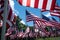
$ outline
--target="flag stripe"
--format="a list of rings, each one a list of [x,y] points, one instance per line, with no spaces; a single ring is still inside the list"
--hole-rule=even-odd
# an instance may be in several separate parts
[[[10,20],[12,15],[12,9],[10,7],[9,15],[8,16],[8,20]]]
[[[55,5],[56,1],[57,0],[18,0],[18,2],[24,6],[33,7],[34,8],[38,8],[42,10],[44,9],[46,11],[47,10],[51,10],[49,11],[54,10]]]
[[[27,15],[26,20],[28,22],[33,20],[33,17],[31,15]]]
[[[56,0],[52,0],[52,1],[51,5],[50,10],[53,11],[55,7],[54,3],[55,5],[56,1]]]
[[[18,1],[22,6],[22,1],[24,0],[18,0]]]
[[[39,28],[40,26],[40,22],[36,20],[35,23],[36,23]]]
[[[46,10],[47,1],[49,0],[44,0],[43,3],[42,9],[45,9]]]
[[[60,10],[60,7],[59,6],[55,6],[55,10]]]
[[[27,6],[30,7],[30,4],[31,0],[27,0]]]
[[[58,13],[51,13],[52,16],[55,16],[60,17],[60,14]]]
[[[35,0],[31,1],[33,0],[31,0],[30,5],[30,7],[34,7]]]
[[[22,3],[22,5],[27,6],[27,0],[23,0]]]
[[[46,8],[46,10],[50,10],[51,6],[52,0],[48,0]]]
[[[60,10],[53,10],[55,11],[53,12],[60,13]]]
[[[12,13],[11,18],[10,20],[13,21],[14,17],[14,13]]]
[[[38,8],[38,7],[39,0],[38,1],[36,0],[35,1],[34,8]]]
[[[41,9],[43,4],[43,0],[39,0],[38,8]]]

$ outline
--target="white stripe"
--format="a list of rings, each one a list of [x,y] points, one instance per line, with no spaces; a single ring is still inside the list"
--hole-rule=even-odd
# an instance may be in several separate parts
[[[10,26],[12,26],[12,24],[8,19],[7,22],[9,25]]]
[[[60,16],[58,13],[52,13],[50,14]]]
[[[59,9],[60,11],[60,7],[55,7],[55,9]]]
[[[52,2],[52,0],[48,0],[46,10],[50,10]],[[53,6],[53,5],[52,4],[52,6]]]
[[[36,0],[31,0],[30,5],[30,7],[34,7],[35,1]]]
[[[60,10],[54,10],[54,12],[59,12],[60,14]]]
[[[44,0],[39,0],[38,8],[41,9],[42,9],[43,1]]]
[[[37,24],[40,28],[40,21],[36,21]]]
[[[14,18],[14,13],[12,13],[11,20],[12,22]]]
[[[27,0],[23,0],[22,5],[26,6],[27,2]]]

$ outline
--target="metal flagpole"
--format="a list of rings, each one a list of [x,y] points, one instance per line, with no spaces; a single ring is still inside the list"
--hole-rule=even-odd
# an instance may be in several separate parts
[[[5,40],[5,36],[6,26],[7,14],[8,11],[7,10],[8,0],[4,0],[4,7],[3,18],[3,23],[1,35],[1,40]]]

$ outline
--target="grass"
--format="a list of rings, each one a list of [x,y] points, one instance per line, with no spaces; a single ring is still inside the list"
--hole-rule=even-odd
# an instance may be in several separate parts
[[[60,37],[51,37],[49,38],[38,38],[35,40],[60,40]]]

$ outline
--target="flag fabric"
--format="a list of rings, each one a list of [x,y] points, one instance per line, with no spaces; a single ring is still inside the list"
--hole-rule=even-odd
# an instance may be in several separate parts
[[[60,18],[60,6],[58,6],[56,5],[54,9],[55,10],[51,12],[52,17],[53,16],[56,16]]]
[[[57,0],[18,0],[19,4],[23,6],[31,7],[34,8],[38,8],[42,10],[50,10],[50,11],[54,10],[55,5],[56,1]]]
[[[42,14],[42,19],[49,21],[50,19]]]
[[[41,17],[46,20],[47,20],[48,23],[51,23],[47,25],[50,25],[51,24],[52,27],[55,27],[60,28],[59,25],[60,27],[60,23],[52,19],[52,20],[48,18],[50,20],[45,19],[47,18],[45,15],[45,18],[43,18],[44,16],[44,15]],[[45,24],[46,24],[46,23],[45,22]]]
[[[33,21],[35,25],[35,28],[37,28],[44,32],[44,33],[48,34],[44,28],[47,26],[53,26],[51,23],[43,19],[31,14],[32,13],[27,13],[31,16],[29,16],[31,20],[28,20],[31,21],[32,20]],[[32,19],[32,18],[33,18],[34,19]]]
[[[57,6],[56,4],[55,9],[56,10],[60,10],[60,6]]]
[[[25,33],[29,33],[30,32],[30,28],[28,26],[25,31]]]
[[[60,13],[54,12],[49,13],[53,16],[56,16],[60,18]]]
[[[43,15],[42,16],[44,17],[40,18],[32,14],[27,11],[26,14],[27,18],[26,16],[27,20],[26,18],[27,22],[31,21],[35,21],[33,22],[36,23],[39,28],[42,24],[43,25],[47,26],[49,23],[49,26],[53,26],[54,25],[50,24],[51,23],[47,21],[51,20]],[[28,12],[28,13],[27,14],[27,12]],[[42,20],[42,18],[43,18],[43,19]]]
[[[27,11],[26,12],[26,20],[27,22],[32,21],[33,21],[33,17],[31,13]]]
[[[12,20],[13,20],[13,17],[15,17],[15,16],[13,16],[13,13],[12,10],[8,2],[8,14],[7,14],[8,16],[7,16],[7,22],[6,22],[6,25],[8,29],[8,27],[12,26],[14,24]],[[3,20],[3,11],[4,11],[4,0],[0,0],[0,20]],[[13,16],[13,17],[12,16]],[[15,18],[14,18],[15,19]]]
[[[26,10],[26,20],[27,22],[32,21],[39,18],[40,17],[36,16],[30,12]]]
[[[41,20],[34,20],[36,25],[37,25],[38,29],[41,29],[39,30],[43,31],[47,36],[48,34],[44,28],[48,25],[45,24],[45,22],[41,22]],[[51,26],[51,25],[50,24],[50,26]],[[35,27],[36,27],[36,26],[35,25]]]
[[[57,20],[56,19],[52,17],[52,21],[53,20],[57,22]]]

